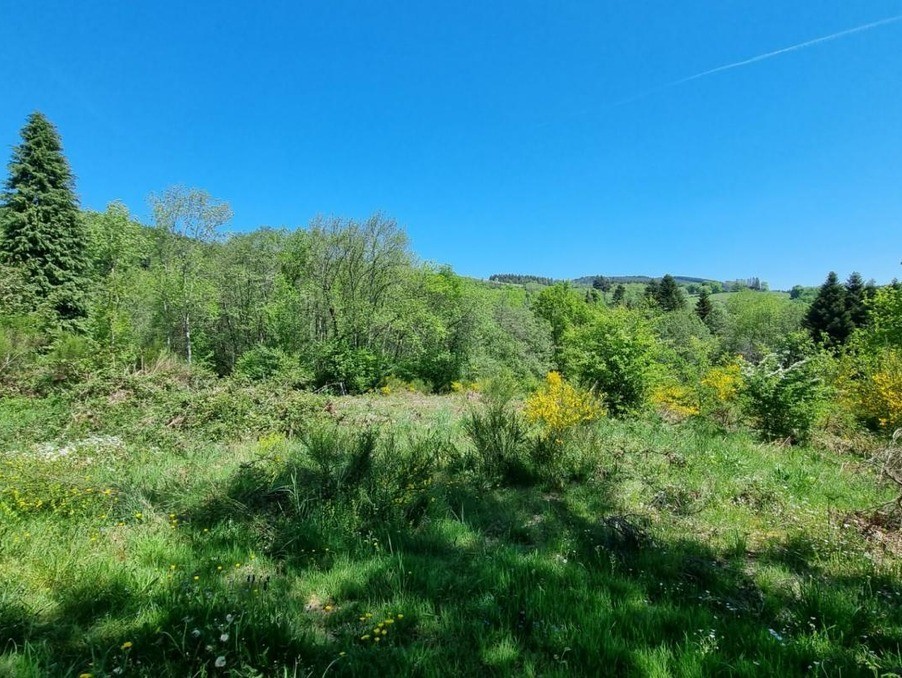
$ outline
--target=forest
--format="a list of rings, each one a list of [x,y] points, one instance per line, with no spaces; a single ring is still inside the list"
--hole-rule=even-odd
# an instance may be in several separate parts
[[[14,143],[0,204],[0,672],[14,676],[596,675],[600,666],[618,675],[899,675],[902,662],[902,284],[867,281],[858,272],[828,273],[820,287],[773,291],[759,278],[716,281],[700,277],[595,275],[565,282],[529,272],[472,279],[416,256],[403,227],[385,213],[361,219],[319,215],[301,227],[231,231],[232,208],[201,189],[173,185],[148,196],[151,218],[144,224],[117,200],[101,212],[82,209],[58,130],[43,114],[32,113]]]

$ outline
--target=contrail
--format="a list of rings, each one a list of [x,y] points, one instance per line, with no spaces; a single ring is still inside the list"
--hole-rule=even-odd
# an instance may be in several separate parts
[[[784,54],[807,48],[822,43],[832,41],[853,34],[866,31],[902,20],[902,14],[889,18],[873,22],[825,36],[809,40],[801,43],[707,70],[661,85],[626,99],[612,103],[610,107],[620,106],[638,100],[655,93],[718,73],[730,70],[762,61]]]

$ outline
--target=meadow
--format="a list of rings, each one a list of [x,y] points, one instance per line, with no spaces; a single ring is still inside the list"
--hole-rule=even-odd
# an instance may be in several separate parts
[[[602,418],[585,426],[566,444],[566,464],[501,471],[491,465],[535,432],[484,440],[471,423],[492,410],[492,395],[470,392],[431,396],[404,391],[342,397],[280,392],[276,387],[192,383],[190,375],[174,368],[41,398],[7,397],[0,405],[0,619],[0,674],[13,676],[632,675],[891,675],[902,672],[902,586],[897,535],[873,522],[874,508],[895,498],[857,450],[763,444],[744,431],[725,431],[700,420],[669,423],[660,417]],[[523,404],[513,399],[504,410],[514,417]]]

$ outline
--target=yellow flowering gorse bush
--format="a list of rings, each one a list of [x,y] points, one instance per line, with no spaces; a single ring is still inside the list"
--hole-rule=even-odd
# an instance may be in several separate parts
[[[578,389],[569,383],[557,372],[548,372],[545,384],[528,398],[525,405],[525,415],[530,421],[540,423],[552,431],[562,432],[577,425],[590,422],[604,416],[605,412],[603,405],[592,393]]]
[[[883,352],[876,364],[858,383],[857,392],[863,417],[875,422],[882,429],[893,430],[902,426],[902,351],[890,349]]]
[[[741,362],[737,359],[727,365],[711,367],[700,381],[701,386],[706,389],[713,400],[722,403],[726,403],[735,400],[742,384]]]
[[[698,398],[693,389],[679,384],[667,384],[656,387],[651,394],[651,402],[670,414],[683,418],[699,414]]]

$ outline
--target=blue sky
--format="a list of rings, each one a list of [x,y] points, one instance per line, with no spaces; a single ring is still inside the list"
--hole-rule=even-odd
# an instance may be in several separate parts
[[[120,2],[8,2],[0,28],[0,145],[6,158],[29,111],[42,110],[61,131],[83,206],[99,209],[120,198],[140,217],[147,217],[146,195],[177,183],[203,188],[233,205],[235,230],[306,224],[317,213],[361,218],[378,209],[404,225],[420,258],[451,264],[459,273],[483,277],[498,271],[558,276],[679,273],[723,279],[758,276],[777,287],[820,283],[831,268],[845,276],[854,269],[883,283],[902,272],[902,21],[879,26],[673,86],[663,86],[704,71],[902,14],[902,0],[615,2],[391,2]]]

